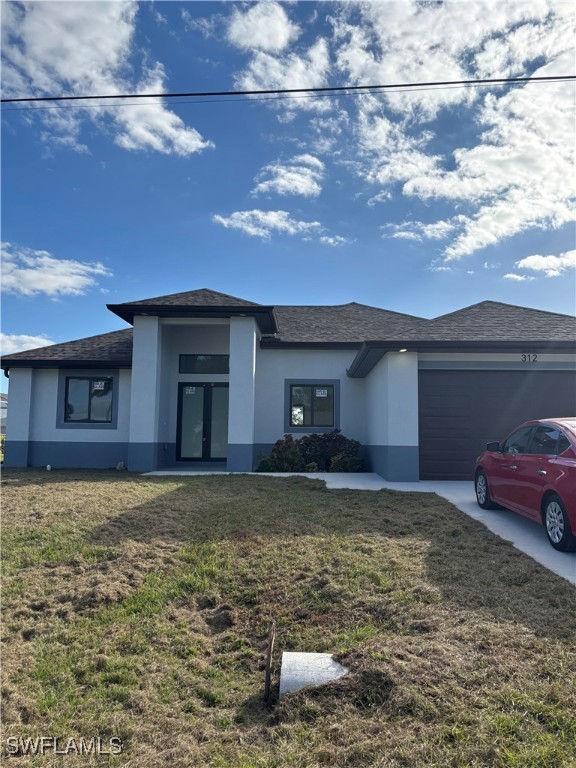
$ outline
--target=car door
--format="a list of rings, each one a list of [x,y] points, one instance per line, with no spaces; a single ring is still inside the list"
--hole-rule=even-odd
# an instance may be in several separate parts
[[[518,489],[518,500],[526,515],[539,519],[541,500],[545,489],[550,486],[555,487],[560,468],[555,463],[558,443],[562,435],[559,429],[553,426],[539,425],[535,430],[530,442],[527,453],[517,463],[518,467],[516,472]]]
[[[517,430],[506,439],[501,447],[501,451],[492,455],[492,464],[488,476],[491,498],[504,506],[510,506],[520,511],[521,505],[521,495],[518,483],[518,472],[528,448],[535,426],[525,426]]]

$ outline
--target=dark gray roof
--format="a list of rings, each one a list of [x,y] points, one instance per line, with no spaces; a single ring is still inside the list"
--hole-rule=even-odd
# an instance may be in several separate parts
[[[274,306],[274,312],[278,327],[278,333],[274,339],[284,342],[295,343],[342,343],[347,342],[358,344],[368,338],[378,338],[391,339],[400,337],[411,330],[422,319],[417,317],[352,302],[344,305],[306,306]]]
[[[443,341],[512,341],[516,340],[545,341],[576,341],[576,317],[493,301],[484,301],[427,321],[410,338]]]
[[[255,319],[262,333],[275,333],[277,329],[272,306],[266,306],[236,297],[206,289],[201,289],[193,291],[158,297],[120,304],[107,304],[108,309],[126,321],[132,324],[136,315],[153,315],[161,317],[172,317],[221,318],[237,316],[249,316]]]
[[[8,364],[29,362],[51,364],[82,362],[100,364],[107,363],[119,365],[131,365],[132,357],[132,328],[121,330],[63,343],[46,346],[40,348],[7,355],[2,358],[2,368],[10,368]]]
[[[253,308],[248,314],[273,313],[279,333],[262,337],[261,346],[306,345],[333,345],[359,347],[364,341],[382,348],[397,341],[419,342],[428,349],[441,342],[450,342],[452,349],[457,342],[498,346],[515,342],[542,342],[567,346],[576,344],[576,317],[491,301],[485,301],[431,320],[360,304],[268,307],[205,289],[156,298],[119,306],[161,306],[188,307],[192,298],[198,307],[230,307],[235,314],[234,306]],[[132,328],[4,356],[2,368],[28,364],[36,366],[84,364],[130,366],[132,356]]]
[[[118,306],[135,307],[133,306],[143,307],[146,305],[155,306],[178,307],[186,307],[190,306],[207,307],[234,306],[248,306],[257,307],[262,305],[247,300],[204,288],[191,291],[145,299],[131,302],[127,302]]]

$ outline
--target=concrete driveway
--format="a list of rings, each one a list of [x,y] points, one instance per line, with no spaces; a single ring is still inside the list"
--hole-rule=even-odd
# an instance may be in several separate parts
[[[523,552],[551,571],[576,585],[576,553],[561,553],[550,546],[543,527],[534,522],[506,509],[482,510],[476,503],[474,488],[472,481],[424,481],[400,483],[386,481],[377,473],[289,473],[295,475],[323,480],[328,488],[341,489],[372,490],[388,489],[415,492],[433,492],[448,500],[463,512],[484,524],[487,528],[502,538],[510,542],[519,550]],[[224,474],[221,472],[185,471],[159,471],[146,473],[152,475],[189,475]],[[287,477],[288,473],[253,473],[259,476],[270,476]]]

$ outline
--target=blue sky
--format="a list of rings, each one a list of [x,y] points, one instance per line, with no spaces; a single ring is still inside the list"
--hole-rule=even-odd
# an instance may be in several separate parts
[[[268,304],[363,303],[430,317],[487,299],[572,314],[576,311],[574,200],[575,87],[573,82],[473,88],[450,88],[311,98],[253,99],[158,100],[91,103],[90,108],[2,110],[3,349],[5,353],[115,330],[124,326],[104,305],[206,287]],[[574,74],[574,3],[557,0],[448,2],[392,2],[126,3],[64,2],[2,3],[3,97],[314,87],[484,78]]]

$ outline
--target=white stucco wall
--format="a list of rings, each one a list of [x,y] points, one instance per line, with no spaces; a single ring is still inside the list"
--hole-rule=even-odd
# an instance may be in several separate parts
[[[365,384],[364,379],[351,379],[345,374],[355,356],[355,350],[287,349],[257,349],[256,361],[256,386],[255,443],[273,443],[284,435],[285,404],[285,379],[316,379],[320,381],[337,378],[340,382],[340,427],[343,434],[350,438],[365,442],[366,433]]]
[[[418,445],[418,353],[394,353],[388,352],[366,377],[366,406],[368,415],[366,445],[413,446]]]
[[[255,379],[256,363],[257,327],[254,319],[246,317],[235,317],[230,319],[230,375],[228,438],[229,445],[250,445],[254,444],[255,424]]]
[[[10,405],[7,416],[6,439],[13,441],[29,441],[34,371],[29,368],[14,368],[10,370],[9,385],[9,399]]]
[[[72,427],[57,428],[57,417],[59,382],[59,369],[38,369],[34,371],[31,403],[30,440],[37,441],[78,442],[127,442],[129,432],[130,392],[131,371],[127,369],[121,369],[118,373],[118,400],[116,404],[118,416],[116,429],[109,428],[99,429],[93,427],[86,429],[76,426]],[[103,376],[115,373],[118,369],[102,369],[98,372]],[[86,372],[80,370],[66,371],[64,375],[82,375]],[[11,437],[10,439],[24,439]]]
[[[489,353],[482,353],[464,352],[460,353],[432,352],[419,354],[419,367],[423,369],[465,369],[524,370],[528,371],[547,370],[576,370],[576,355],[563,353],[537,353],[536,360],[530,355],[531,351],[528,347],[525,352]]]
[[[155,444],[158,439],[158,415],[160,400],[160,379],[162,367],[162,361],[161,326],[157,317],[145,316],[135,316],[134,320],[130,415],[130,442],[136,444]]]

